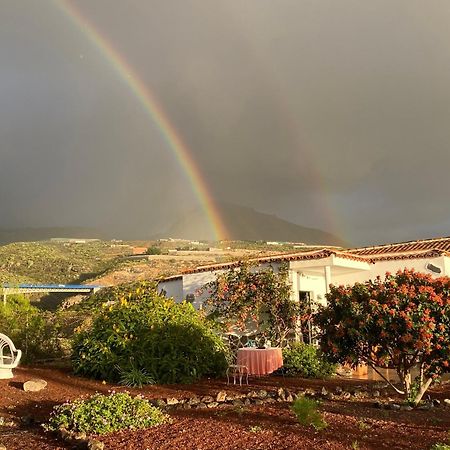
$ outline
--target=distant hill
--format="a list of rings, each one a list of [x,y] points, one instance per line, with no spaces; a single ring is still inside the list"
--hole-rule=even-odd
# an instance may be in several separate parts
[[[44,228],[34,228],[0,229],[0,244],[5,244],[15,242],[30,242],[46,240],[53,238],[101,238],[100,234],[97,230],[81,227],[46,227]]]
[[[257,241],[261,240],[270,241],[302,242],[306,244],[317,244],[347,247],[347,243],[337,236],[318,229],[305,227],[284,220],[276,216],[259,212],[251,208],[228,204],[221,204],[220,209],[223,220],[229,233],[228,239],[234,240]],[[165,233],[165,237],[202,240],[210,240],[214,239],[209,223],[203,212],[198,209],[188,214],[176,223]]]

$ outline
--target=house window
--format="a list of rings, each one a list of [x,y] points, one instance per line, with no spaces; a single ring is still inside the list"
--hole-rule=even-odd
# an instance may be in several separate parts
[[[187,294],[186,297],[186,301],[192,304],[195,300],[195,295],[191,293],[192,294]]]

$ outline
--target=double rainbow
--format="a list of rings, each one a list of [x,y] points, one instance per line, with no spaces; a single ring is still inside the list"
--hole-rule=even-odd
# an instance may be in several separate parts
[[[54,3],[60,10],[73,24],[97,49],[109,63],[119,77],[128,87],[142,106],[145,112],[155,123],[184,172],[194,193],[207,217],[216,240],[226,239],[228,234],[216,204],[210,194],[205,181],[192,155],[191,151],[184,142],[150,89],[143,81],[130,64],[96,28],[88,18],[68,0],[55,0]]]

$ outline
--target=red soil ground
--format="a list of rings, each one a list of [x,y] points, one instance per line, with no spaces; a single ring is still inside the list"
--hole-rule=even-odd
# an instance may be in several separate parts
[[[441,407],[426,411],[394,411],[374,408],[374,399],[348,399],[324,400],[320,408],[328,425],[325,430],[319,431],[299,425],[287,403],[280,403],[248,406],[239,408],[228,405],[213,409],[171,410],[172,423],[141,431],[126,431],[98,438],[105,443],[105,449],[193,449],[215,450],[220,449],[351,449],[428,449],[436,442],[448,442],[450,425],[450,407]],[[0,380],[0,415],[6,423],[0,426],[0,442],[8,449],[65,449],[70,447],[51,434],[42,432],[40,423],[46,420],[53,406],[66,400],[109,390],[126,390],[122,387],[72,376],[68,370],[41,368],[20,368],[15,370],[14,380]],[[204,380],[193,385],[171,386],[149,386],[143,389],[128,389],[133,393],[143,394],[147,398],[172,397],[183,398],[198,395],[214,395],[223,390],[234,393],[260,389],[274,390],[282,386],[294,391],[307,388],[334,390],[338,385],[347,390],[364,384],[373,389],[373,383],[357,380],[338,379],[326,381],[271,376],[262,378],[251,379],[248,387],[228,386],[225,380]],[[43,391],[35,393],[22,391],[22,383],[32,378],[43,378],[49,383]],[[450,398],[450,384],[437,387],[430,392],[431,398]],[[15,426],[7,425],[10,420],[16,422]],[[16,424],[25,418],[25,423]]]

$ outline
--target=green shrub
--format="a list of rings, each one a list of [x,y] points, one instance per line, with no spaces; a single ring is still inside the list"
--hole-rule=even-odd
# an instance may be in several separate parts
[[[72,358],[75,373],[114,382],[124,379],[124,374],[136,373],[140,371],[154,383],[184,383],[191,382],[203,376],[216,376],[222,374],[227,367],[225,346],[208,321],[187,302],[177,303],[158,294],[155,289],[137,287],[112,305],[105,304],[90,326],[74,336]],[[139,380],[144,379],[138,374]]]
[[[162,251],[160,247],[152,246],[148,248],[147,247],[146,254],[149,255],[159,255],[163,252]]]
[[[327,424],[324,420],[321,413],[318,410],[319,403],[315,400],[304,397],[300,397],[294,401],[292,406],[292,410],[296,416],[299,423],[305,426],[312,426],[317,430],[321,430],[327,427]]]
[[[127,393],[114,393],[107,395],[97,393],[86,399],[80,399],[62,404],[54,407],[49,420],[44,429],[50,431],[65,429],[69,431],[99,434],[103,434],[124,429],[141,429],[161,424],[168,421],[168,416],[145,400],[138,396],[133,398]]]
[[[285,374],[292,376],[298,376],[306,378],[324,378],[332,376],[335,372],[336,366],[328,361],[322,353],[315,346],[298,342],[299,343],[293,343],[288,347],[283,349],[283,370]]]
[[[447,444],[437,443],[431,447],[431,450],[450,450],[450,445]]]
[[[22,350],[23,353],[22,362],[32,362],[38,359],[47,359],[61,356],[63,352],[59,338],[58,332],[59,326],[56,316],[52,313],[46,311],[42,311],[31,305],[29,300],[25,297],[21,295],[8,296],[6,304],[0,304],[0,332],[7,335],[11,338],[18,349]]]

